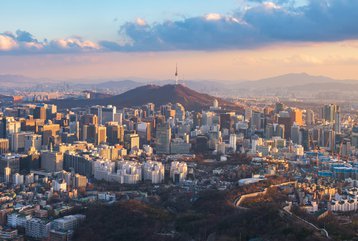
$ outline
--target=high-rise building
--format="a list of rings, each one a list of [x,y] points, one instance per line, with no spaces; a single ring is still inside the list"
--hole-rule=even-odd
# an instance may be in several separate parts
[[[5,168],[8,167],[10,168],[11,172],[11,174],[18,173],[20,172],[20,160],[21,156],[20,155],[4,154],[0,156],[0,176],[4,177]]]
[[[170,177],[171,177],[173,182],[177,184],[182,182],[186,179],[188,171],[187,164],[184,162],[173,161],[171,164],[170,169]]]
[[[92,124],[94,125],[98,125],[98,123],[99,123],[97,114],[86,114],[81,117],[81,125],[88,125]]]
[[[15,173],[12,177],[13,177],[12,183],[15,185],[20,185],[24,184],[24,175],[20,175],[19,173]]]
[[[107,133],[107,131],[105,126],[98,126],[97,131],[97,145],[101,144],[106,143],[107,139],[106,131]]]
[[[156,131],[156,147],[155,149],[157,154],[169,154],[170,152],[171,133],[171,129],[169,125],[167,123],[162,125],[157,126]]]
[[[33,115],[36,120],[37,119],[46,120],[46,107],[44,106],[38,106],[34,108]]]
[[[231,131],[233,123],[232,118],[231,120],[231,115],[228,113],[223,113],[221,114],[220,115],[220,130],[227,129],[230,131]]]
[[[264,118],[263,113],[255,111],[253,111],[252,113],[251,122],[250,120],[251,124],[251,128],[257,130],[261,130],[264,126]]]
[[[27,236],[38,239],[43,239],[48,238],[51,225],[51,223],[47,221],[37,218],[33,218],[26,221],[25,230]]]
[[[61,218],[56,219],[52,222],[52,226],[55,230],[59,230],[66,231],[73,230],[79,227],[80,223],[84,221],[85,219],[85,215],[79,214],[75,214],[77,215],[71,215],[65,216]]]
[[[41,150],[42,139],[41,135],[35,134],[30,134],[30,133],[25,135],[24,151],[26,152],[39,151]]]
[[[5,167],[4,170],[4,181],[5,183],[9,183],[10,182],[11,172],[11,168],[9,167]]]
[[[134,148],[138,148],[139,150],[140,146],[140,139],[138,135],[139,134],[126,134],[125,137],[125,142],[124,140],[125,146],[128,150],[132,150]]]
[[[3,154],[8,152],[9,150],[9,140],[7,139],[0,139],[0,154]]]
[[[150,117],[154,115],[155,111],[155,104],[151,103],[149,103],[143,106],[144,108],[145,113],[146,111],[146,117]]]
[[[248,107],[249,108],[245,108],[245,114],[244,115],[245,121],[249,122],[251,120],[252,116],[252,109]]]
[[[42,144],[48,146],[49,146],[52,141],[53,146],[60,143],[55,143],[56,140],[58,140],[60,129],[60,125],[58,124],[53,124],[50,120],[49,123],[44,125],[39,128],[39,134],[42,134]]]
[[[193,121],[194,127],[198,127],[202,125],[202,114],[199,112],[195,112],[197,113],[194,113],[193,117]]]
[[[281,124],[277,124],[279,125],[276,125],[276,128],[274,134],[275,132],[274,136],[277,136],[282,138],[283,140],[285,137],[285,125]]]
[[[303,120],[302,115],[303,117],[302,110],[298,109],[293,109],[291,113],[292,122],[297,124],[298,126],[302,126],[303,124]]]
[[[87,130],[86,133],[82,134],[87,138],[85,140],[88,142],[92,143],[96,143],[98,130],[98,126],[93,124],[91,124],[86,127],[85,126],[83,131]]]
[[[315,116],[313,110],[306,110],[306,121],[305,119],[306,125],[313,125],[315,122]]]
[[[305,151],[308,151],[310,147],[310,134],[308,129],[306,128],[300,128],[300,143],[303,147]]]
[[[233,150],[233,152],[236,152],[237,146],[237,138],[236,134],[232,134],[230,135],[229,144],[230,148],[234,149]]]
[[[55,172],[62,171],[63,169],[63,153],[59,152],[47,151],[42,151],[41,154],[41,169],[43,169],[48,172]]]
[[[88,129],[88,125],[83,124],[80,129],[80,140],[83,141],[88,141],[88,135],[87,137]]]
[[[333,123],[335,119],[336,113],[339,108],[337,105],[333,104],[328,104],[330,105],[325,105],[322,109],[322,119],[330,123]]]
[[[338,107],[337,110],[335,114],[334,129],[334,130],[337,134],[341,133],[341,115],[340,110]]]
[[[89,112],[89,114],[96,115],[98,118],[98,124],[102,124],[102,106],[96,105],[98,106],[94,106],[90,107]]]
[[[291,139],[293,143],[298,144],[299,144],[299,142],[300,128],[295,122],[291,128]]]
[[[26,132],[19,132],[11,134],[10,138],[10,150],[13,152],[24,152],[25,146],[26,135],[30,134],[32,133]]]
[[[87,185],[88,181],[87,177],[79,174],[75,174],[73,178],[73,187],[78,188],[85,188]]]
[[[77,153],[73,152],[67,152],[69,153],[64,153],[64,157],[63,166],[64,170],[69,171],[73,171],[81,175],[85,175],[87,177],[91,177],[93,174],[93,158],[86,154],[84,155],[78,155]]]
[[[116,107],[111,105],[106,106],[108,107],[102,107],[102,120],[101,124],[103,125],[108,122],[113,122],[115,117],[116,109]]]
[[[21,131],[21,123],[20,121],[16,121],[13,117],[3,117],[1,121],[0,128],[0,138],[10,138],[12,134],[16,133]]]
[[[40,169],[40,153],[34,152],[35,153],[30,153],[20,158],[20,169],[21,173],[28,173],[32,170],[36,170]]]
[[[269,124],[266,125],[265,132],[265,138],[267,139],[271,139],[274,135],[274,125],[269,123]]]
[[[107,133],[107,142],[111,145],[119,144],[120,143],[122,144],[124,141],[124,127],[116,122],[108,122],[106,123]]]
[[[291,137],[291,131],[292,123],[293,125],[292,119],[287,112],[280,112],[278,119],[278,124],[280,124],[284,125],[284,136],[286,139],[290,139]]]
[[[137,128],[137,132],[140,138],[142,144],[146,144],[150,142],[151,138],[151,124],[148,122],[140,122],[142,123],[138,123]]]
[[[190,153],[191,144],[180,138],[173,138],[170,144],[170,150],[171,154],[186,154]]]
[[[53,104],[50,104],[46,106],[46,117],[47,119],[51,119],[54,118],[57,112],[57,106]]]

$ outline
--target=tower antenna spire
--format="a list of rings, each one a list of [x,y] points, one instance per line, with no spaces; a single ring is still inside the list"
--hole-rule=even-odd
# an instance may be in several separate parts
[[[178,75],[178,66],[176,63],[176,67],[175,78],[176,84],[177,86],[179,82]]]

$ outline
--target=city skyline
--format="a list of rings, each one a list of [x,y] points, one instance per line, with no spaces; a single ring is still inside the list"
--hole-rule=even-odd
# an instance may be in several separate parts
[[[4,13],[0,18],[0,74],[17,74],[35,77],[58,79],[104,79],[108,78],[153,79],[169,79],[177,62],[180,66],[181,78],[185,80],[252,80],[284,74],[305,72],[314,75],[322,75],[340,79],[357,79],[358,31],[354,25],[358,3],[352,0],[340,1],[256,1],[197,1],[193,3],[188,1],[172,2],[158,1],[151,3],[144,1],[133,3],[126,1],[119,3],[114,1],[87,3],[81,0],[46,3],[38,1],[16,1],[2,3]]]

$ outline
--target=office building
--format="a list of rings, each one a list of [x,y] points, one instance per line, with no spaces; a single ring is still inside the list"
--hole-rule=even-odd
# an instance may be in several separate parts
[[[155,149],[157,154],[169,154],[170,152],[171,134],[171,129],[170,127],[167,123],[162,125],[157,126],[156,131],[156,147]]]

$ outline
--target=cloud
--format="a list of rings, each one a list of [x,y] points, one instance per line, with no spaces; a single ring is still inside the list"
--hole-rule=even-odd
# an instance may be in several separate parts
[[[119,51],[153,51],[176,50],[204,50],[216,48],[220,49],[225,48],[235,48],[239,47],[244,48],[256,45],[256,39],[264,40],[266,36],[261,36],[258,31],[245,23],[234,17],[222,16],[218,14],[212,13],[202,17],[198,17],[188,18],[181,21],[168,21],[151,25],[147,24],[145,25],[134,22],[128,22],[121,27],[119,31],[121,37],[127,39],[124,44],[108,41],[101,41],[100,45],[110,50]]]
[[[15,40],[9,36],[5,35],[1,35],[0,33],[0,51],[9,51],[17,47],[17,44]]]
[[[147,24],[145,20],[141,18],[137,18],[136,20],[136,24],[140,26],[146,26]]]
[[[75,37],[62,39],[58,39],[49,41],[45,39],[41,41],[35,38],[31,33],[17,29],[16,33],[8,32],[0,33],[0,54],[26,54],[49,53],[69,53],[73,52],[96,51],[102,48],[96,43],[88,40],[84,40],[80,37]]]
[[[207,14],[205,18],[207,21],[211,21],[209,20],[215,21],[219,20],[223,17],[219,14],[215,13],[209,13],[211,14]]]
[[[15,33],[5,32],[0,34],[0,54],[59,53],[98,51],[140,52],[149,51],[202,50],[206,51],[215,50],[252,49],[281,43],[332,42],[350,40],[358,40],[358,25],[356,21],[358,17],[358,0],[308,0],[304,6],[301,0],[243,0],[247,4],[228,15],[224,15],[213,12],[203,16],[184,18],[180,20],[169,20],[161,22],[149,23],[144,18],[138,18],[133,21],[122,24],[119,30],[119,41],[104,40],[97,43],[77,37],[51,40],[38,40],[31,33],[19,30]]]
[[[295,5],[295,1],[285,1],[281,0],[269,1],[254,0],[245,8],[244,12],[238,10],[229,16],[223,16],[216,13],[210,13],[205,16],[188,18],[176,21],[166,21],[149,25],[145,20],[125,23],[119,30],[120,37],[127,40],[121,43],[106,41],[100,43],[104,48],[115,51],[155,51],[178,50],[213,50],[254,48],[282,42],[327,42],[358,39],[358,26],[355,22],[358,18],[358,1],[354,0],[310,0],[305,6]]]

